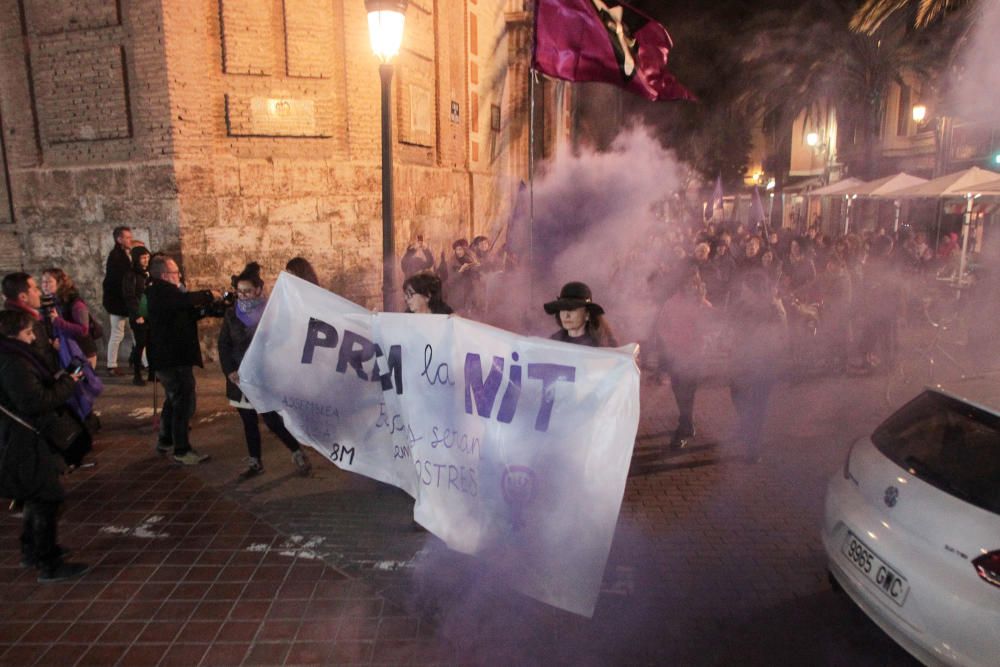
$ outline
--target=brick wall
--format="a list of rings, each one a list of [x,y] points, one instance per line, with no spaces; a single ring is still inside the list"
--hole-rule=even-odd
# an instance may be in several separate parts
[[[91,302],[99,303],[99,285],[112,227],[127,223],[154,248],[178,253],[192,286],[219,287],[249,259],[260,261],[271,280],[293,255],[307,256],[316,266],[325,285],[369,307],[381,303],[381,163],[378,63],[370,51],[364,0],[0,0],[0,101],[15,210],[13,230],[0,230],[2,270],[60,263],[74,276]],[[455,239],[494,230],[509,192],[504,138],[491,128],[489,108],[504,105],[507,65],[502,0],[411,0],[404,42],[393,81],[396,241],[399,254],[418,232],[439,250]]]
[[[101,278],[113,226],[128,225],[155,247],[176,248],[178,243],[178,210],[171,155],[170,111],[166,85],[166,65],[159,0],[61,0],[3,0],[0,4],[0,103],[15,219],[9,230],[0,230],[0,271],[22,268],[36,273],[50,264],[65,268],[80,286],[85,299],[99,311]]]

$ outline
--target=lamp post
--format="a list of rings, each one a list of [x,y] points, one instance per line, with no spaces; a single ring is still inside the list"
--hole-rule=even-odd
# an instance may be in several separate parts
[[[370,39],[373,51],[380,61],[379,71],[381,82],[382,205],[383,267],[383,312],[391,312],[395,280],[395,264],[394,229],[392,139],[391,115],[391,85],[393,70],[392,59],[398,54],[402,39],[407,0],[365,0]]]

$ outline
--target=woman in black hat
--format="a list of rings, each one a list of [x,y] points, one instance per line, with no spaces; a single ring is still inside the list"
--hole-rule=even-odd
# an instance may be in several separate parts
[[[582,282],[571,282],[564,285],[557,299],[544,304],[544,311],[554,316],[561,329],[549,337],[554,340],[597,347],[617,347],[618,343],[610,327],[604,319],[604,308],[593,302],[590,288]]]

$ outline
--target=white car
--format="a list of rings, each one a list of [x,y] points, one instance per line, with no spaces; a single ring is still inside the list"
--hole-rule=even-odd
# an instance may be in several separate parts
[[[870,435],[853,443],[842,472],[835,475],[828,486],[822,537],[832,578],[875,623],[916,658],[927,665],[1000,666],[1000,381],[975,378],[925,391],[891,416]]]

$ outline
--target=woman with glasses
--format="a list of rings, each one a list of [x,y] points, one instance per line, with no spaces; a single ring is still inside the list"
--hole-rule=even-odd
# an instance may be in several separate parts
[[[420,272],[404,280],[403,284],[404,296],[407,308],[406,312],[411,313],[440,314],[453,314],[453,309],[443,300],[441,279],[435,274],[428,272]]]
[[[237,298],[235,304],[226,310],[218,341],[220,365],[226,377],[226,393],[231,405],[237,409],[243,424],[248,453],[248,467],[239,477],[241,481],[254,477],[264,472],[262,462],[261,437],[258,420],[258,414],[263,420],[268,429],[276,435],[292,454],[292,459],[300,475],[307,476],[311,469],[311,465],[301,448],[300,444],[286,428],[280,415],[276,412],[258,413],[240,389],[239,366],[251,342],[267,302],[258,263],[252,262],[233,280]]]

